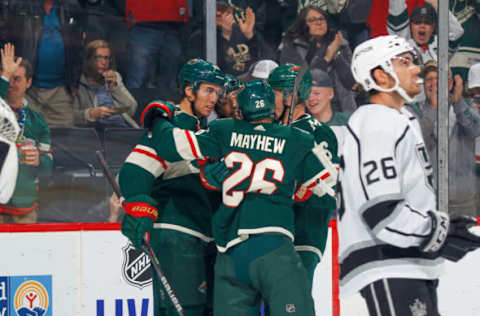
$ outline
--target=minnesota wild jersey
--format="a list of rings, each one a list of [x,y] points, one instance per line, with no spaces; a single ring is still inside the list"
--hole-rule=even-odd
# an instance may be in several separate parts
[[[207,191],[200,182],[198,175],[199,170],[188,161],[169,162],[159,157],[152,143],[152,139],[147,133],[128,157],[120,172],[120,186],[126,201],[145,202],[158,208],[159,215],[153,228],[176,230],[196,237],[207,242],[212,240],[211,227],[211,217],[218,204],[214,202],[219,200],[218,193]],[[199,130],[201,126],[198,118],[177,109],[173,124],[177,127],[194,131]]]
[[[313,137],[300,129],[271,123],[250,123],[245,121],[229,119],[222,119],[210,123],[209,129],[195,134],[190,131],[176,128],[166,121],[161,121],[156,124],[153,131],[155,142],[154,146],[161,156],[171,161],[200,159],[205,157],[224,158],[224,164],[234,172],[224,180],[222,187],[222,205],[213,217],[212,226],[213,233],[218,249],[222,252],[248,238],[250,234],[268,233],[272,232],[287,235],[293,240],[294,232],[293,194],[299,199],[307,197],[313,192],[319,195],[327,194],[327,184],[322,180],[328,172],[322,164]]]
[[[318,255],[318,259],[320,260],[324,251],[328,234],[328,226],[331,212],[336,208],[336,198],[330,194],[326,194],[321,197],[315,195],[303,202],[299,202],[294,204],[295,216],[295,240],[294,242],[296,251],[309,251]],[[325,174],[324,182],[330,186],[333,192],[335,190],[339,161],[336,136],[330,127],[307,114],[303,116],[298,120],[292,123],[292,126],[302,129],[314,136],[315,142],[320,149],[320,155],[323,166],[330,172]]]
[[[4,205],[0,205],[0,213],[16,215],[21,215],[38,209],[38,175],[43,172],[49,172],[53,165],[53,160],[51,148],[50,130],[42,115],[32,109],[26,104],[21,110],[21,115],[24,122],[21,127],[21,131],[17,145],[20,146],[20,142],[29,141],[36,147],[39,152],[40,165],[37,167],[20,163],[19,166],[17,180],[13,194],[9,201]],[[22,159],[20,150],[18,149],[19,161]]]

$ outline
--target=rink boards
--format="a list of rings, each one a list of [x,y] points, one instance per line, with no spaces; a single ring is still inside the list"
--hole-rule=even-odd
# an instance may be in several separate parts
[[[32,315],[53,316],[67,315],[90,316],[151,316],[153,307],[151,284],[151,271],[147,257],[131,247],[127,239],[119,232],[119,224],[89,224],[0,225],[0,316]],[[470,254],[458,264],[447,264],[447,272],[440,282],[439,294],[440,306],[442,316],[457,315],[480,315],[480,302],[477,298],[480,290],[480,280],[476,272],[480,263],[480,251]],[[317,267],[313,290],[317,315],[348,316],[359,316],[367,314],[363,301],[358,295],[341,301],[338,298],[338,265],[336,259],[338,244],[335,222],[331,222],[329,242],[322,263]]]

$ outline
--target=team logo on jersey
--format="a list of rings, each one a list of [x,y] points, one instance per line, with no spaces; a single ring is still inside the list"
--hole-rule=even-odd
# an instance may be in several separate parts
[[[421,299],[416,298],[413,304],[409,305],[410,311],[411,309],[412,316],[427,316],[427,307],[425,303],[421,301],[419,300]]]
[[[30,315],[41,316],[52,316],[52,305],[51,301],[52,293],[52,280],[51,275],[47,275],[43,276],[8,276],[4,277],[0,276],[0,316],[26,316]]]
[[[129,243],[124,247],[122,249],[124,254],[124,258],[122,266],[122,275],[124,279],[127,283],[131,285],[139,288],[143,288],[151,284],[152,280],[152,270],[149,257],[142,251],[137,249]]]
[[[296,308],[294,304],[286,304],[286,312],[289,313],[294,313],[296,312]]]

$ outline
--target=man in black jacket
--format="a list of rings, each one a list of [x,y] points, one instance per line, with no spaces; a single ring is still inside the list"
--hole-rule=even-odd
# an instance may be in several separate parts
[[[27,98],[32,107],[42,113],[44,117],[51,127],[65,127],[74,125],[72,112],[73,96],[76,92],[81,72],[81,52],[85,35],[81,29],[81,12],[78,6],[69,1],[61,0],[12,0],[6,6],[7,30],[6,41],[13,42],[19,55],[31,61],[33,68],[33,83],[28,92]]]
[[[227,1],[217,1],[216,21],[217,27],[217,65],[226,73],[237,76],[246,72],[252,64],[261,59],[274,59],[274,52],[264,41],[264,40],[257,28],[256,15],[251,7],[243,8],[228,4]],[[203,26],[190,36],[185,52],[188,58],[200,57],[205,58],[205,32]]]

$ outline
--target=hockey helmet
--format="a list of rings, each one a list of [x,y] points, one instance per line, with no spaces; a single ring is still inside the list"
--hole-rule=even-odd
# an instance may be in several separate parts
[[[365,91],[375,90],[385,92],[397,91],[407,102],[412,102],[412,98],[408,96],[404,89],[399,86],[399,81],[393,68],[392,59],[402,53],[411,52],[415,60],[417,54],[413,47],[403,38],[396,35],[388,35],[386,36],[380,36],[366,41],[360,44],[355,48],[352,59],[351,70],[356,81],[361,84]],[[372,71],[379,66],[387,73],[393,77],[395,81],[394,87],[387,89],[379,87],[372,76]]]
[[[300,67],[296,65],[292,64],[287,64],[276,67],[268,77],[268,82],[272,88],[280,90],[283,92],[284,99],[286,99],[289,94],[293,92],[294,85],[297,75],[300,71]],[[298,97],[301,103],[309,99],[312,83],[311,73],[307,70],[301,81],[299,85],[298,92]]]
[[[243,87],[243,83],[236,77],[233,75],[229,74],[225,74],[225,92],[228,93],[239,89]]]
[[[262,80],[253,80],[245,83],[244,88],[239,92],[237,98],[239,107],[246,121],[252,121],[270,117],[272,117],[274,113],[275,101],[275,96],[273,91],[269,84]]]
[[[225,83],[225,76],[218,66],[212,63],[199,58],[195,58],[186,62],[182,67],[179,74],[179,85],[183,92],[184,88],[188,85],[192,85],[192,90],[197,91],[201,83],[209,83],[217,85],[223,87]]]
[[[14,143],[20,133],[20,128],[17,122],[17,119],[15,114],[10,107],[3,98],[0,98],[0,136],[12,143]]]

